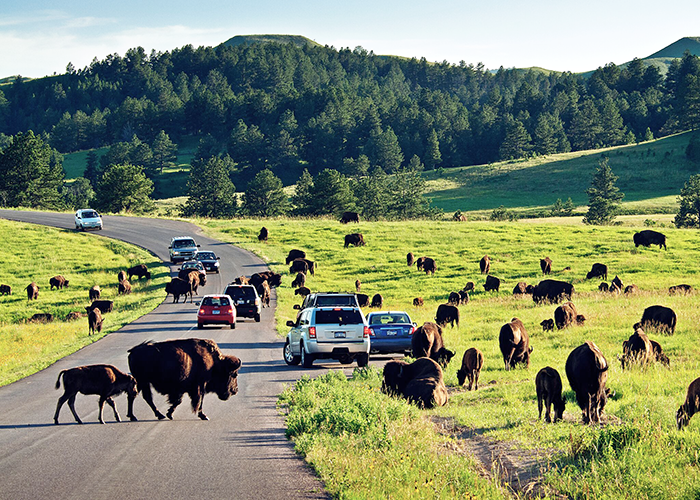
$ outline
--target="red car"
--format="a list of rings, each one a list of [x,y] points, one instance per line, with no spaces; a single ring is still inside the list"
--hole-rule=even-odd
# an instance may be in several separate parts
[[[229,325],[231,329],[235,329],[236,325],[236,310],[233,304],[231,297],[227,295],[205,295],[202,299],[197,315],[199,329],[203,328],[205,324],[220,324]]]

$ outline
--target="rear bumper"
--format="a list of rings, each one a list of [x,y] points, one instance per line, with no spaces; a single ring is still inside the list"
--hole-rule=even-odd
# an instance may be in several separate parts
[[[321,358],[334,358],[336,359],[342,355],[369,354],[370,350],[370,344],[369,339],[353,342],[344,341],[346,342],[320,342],[311,340],[305,343],[306,349],[309,353]]]
[[[394,339],[371,339],[370,350],[371,353],[401,353],[410,352],[412,349],[412,343],[411,338],[404,339],[400,338],[396,338]]]
[[[251,318],[255,316],[260,313],[256,306],[236,305],[236,311],[238,317],[242,317]]]

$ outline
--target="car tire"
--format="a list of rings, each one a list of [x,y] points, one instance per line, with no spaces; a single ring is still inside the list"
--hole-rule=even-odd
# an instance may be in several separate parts
[[[339,361],[340,363],[345,365],[350,364],[353,362],[353,357],[349,355],[344,355],[339,358]]]
[[[284,346],[283,351],[283,356],[284,360],[287,365],[297,365],[301,362],[301,357],[294,355],[291,349],[291,346],[288,339],[287,339]]]
[[[254,317],[255,322],[260,322],[261,320],[261,316],[258,312]]]
[[[204,325],[203,323],[199,322],[198,323],[197,328],[199,329],[203,329]]]
[[[304,368],[312,368],[314,360],[314,356],[312,354],[306,353],[303,344],[300,344],[300,348],[301,352],[300,360]]]
[[[358,368],[359,367],[365,367],[368,365],[369,359],[369,354],[364,353],[364,354],[357,355],[356,359]]]

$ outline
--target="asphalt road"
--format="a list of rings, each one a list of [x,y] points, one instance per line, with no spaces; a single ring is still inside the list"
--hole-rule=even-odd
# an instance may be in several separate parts
[[[320,481],[296,454],[284,434],[284,422],[276,407],[277,395],[305,372],[300,368],[286,366],[282,359],[282,342],[274,332],[274,291],[272,307],[264,310],[260,324],[248,319],[238,320],[236,329],[212,327],[196,330],[196,304],[173,304],[170,298],[152,312],[44,370],[0,389],[0,499],[176,499],[180,498],[213,499],[231,498],[252,499],[329,498]],[[117,423],[109,406],[104,407],[105,426],[97,423],[97,396],[77,395],[76,410],[85,424],[76,425],[67,405],[62,408],[59,427],[52,422],[57,400],[63,391],[53,390],[60,370],[87,364],[108,363],[128,372],[127,350],[143,341],[192,337],[215,339],[224,353],[237,355],[242,361],[238,394],[223,402],[213,394],[205,395],[203,407],[210,421],[202,421],[192,412],[187,394],[171,420],[158,421],[139,394],[134,407],[138,423],[126,420],[126,395],[114,399],[124,422]],[[254,255],[239,248],[205,237],[196,225],[177,221],[105,216],[104,230],[91,233],[96,237],[111,237],[141,246],[168,263],[168,245],[172,236],[193,235],[203,249],[213,249],[221,258],[222,274],[208,276],[207,286],[200,289],[200,294],[219,293],[234,277],[266,269],[266,265]],[[62,214],[0,210],[0,217],[74,230],[73,214]],[[154,392],[154,402],[163,413],[169,408],[164,397]],[[323,364],[311,372],[322,373]],[[326,368],[339,368],[336,362]]]

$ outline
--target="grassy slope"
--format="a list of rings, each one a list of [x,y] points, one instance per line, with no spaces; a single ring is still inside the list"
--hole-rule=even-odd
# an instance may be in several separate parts
[[[168,276],[167,269],[159,264],[158,260],[142,249],[119,242],[86,234],[0,220],[0,234],[8,250],[0,264],[0,281],[12,287],[13,295],[0,297],[0,385],[4,385],[42,369],[59,359],[136,319],[157,306],[163,299],[162,287]],[[87,319],[70,322],[63,321],[70,311],[84,311],[88,303],[88,289],[96,284],[100,285],[103,298],[115,301],[115,312],[105,314],[102,335],[88,336]],[[132,295],[117,297],[117,272],[138,263],[146,263],[151,269],[154,278],[149,281],[134,282]],[[52,313],[57,320],[49,324],[25,323],[34,313]],[[61,274],[70,281],[69,288],[50,291],[49,278]],[[28,302],[24,289],[32,280],[39,285],[39,300]]]
[[[693,452],[700,440],[700,420],[692,421],[687,432],[677,433],[673,415],[685,396],[687,385],[700,374],[700,350],[694,328],[700,320],[696,297],[668,297],[667,287],[680,282],[700,286],[700,262],[695,231],[668,229],[669,250],[634,248],[631,228],[511,223],[455,223],[449,222],[365,223],[347,228],[334,221],[263,221],[270,232],[270,243],[261,245],[256,239],[262,220],[210,221],[205,226],[218,237],[257,251],[277,270],[285,270],[284,257],[290,248],[304,248],[319,265],[317,274],[306,281],[312,290],[351,290],[359,277],[364,294],[382,293],[386,308],[407,310],[419,324],[433,319],[437,305],[444,302],[449,292],[462,288],[468,280],[478,284],[469,304],[461,308],[461,327],[445,331],[446,344],[459,353],[445,371],[446,381],[453,391],[449,406],[425,413],[455,418],[459,424],[474,428],[489,438],[513,442],[519,447],[555,450],[546,484],[571,496],[615,497],[623,487],[627,498],[693,496],[700,490],[700,477]],[[564,377],[564,363],[570,351],[585,340],[596,341],[610,363],[609,385],[618,393],[606,408],[611,421],[623,423],[601,428],[585,428],[578,423],[580,412],[564,379],[565,391],[568,397],[567,422],[551,426],[537,421],[534,375],[546,364],[555,367]],[[661,343],[671,359],[671,370],[656,366],[623,372],[615,358],[645,307],[659,303],[673,308],[679,316],[676,336],[650,335]],[[554,261],[553,278],[574,282],[577,292],[573,302],[588,319],[586,326],[542,334],[538,322],[553,316],[554,306],[535,306],[531,300],[514,298],[509,292],[520,279],[534,284],[541,279],[538,260],[546,254]],[[499,327],[516,315],[524,321],[535,349],[530,370],[504,371],[497,341]],[[339,482],[338,488],[350,496],[371,497],[361,486],[366,477],[346,478],[347,470],[333,464],[349,444],[334,448],[341,440],[327,436],[322,438],[324,453],[312,452],[314,464],[328,481]],[[480,347],[486,358],[481,390],[471,393],[456,387],[456,371],[465,348]],[[598,280],[583,280],[593,262],[603,262],[627,284],[635,283],[643,292],[636,296],[617,296],[597,293]],[[484,294],[477,261],[485,254],[491,255],[493,274],[505,280],[500,294]],[[406,252],[437,257],[439,270],[435,276],[426,276],[405,265]],[[291,305],[297,302],[289,285],[290,275],[279,290],[278,325],[295,316]],[[364,233],[367,247],[342,249],[343,234],[356,231]],[[375,398],[383,398],[376,383],[359,382],[356,391],[372,390]],[[374,464],[386,468],[384,477],[394,477],[394,465],[379,461]],[[423,296],[426,306],[417,310],[410,304],[414,296]],[[414,454],[428,453],[416,439]],[[378,461],[370,445],[365,458]],[[436,447],[439,438],[428,439]],[[288,329],[278,326],[281,336]]]

